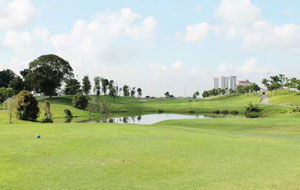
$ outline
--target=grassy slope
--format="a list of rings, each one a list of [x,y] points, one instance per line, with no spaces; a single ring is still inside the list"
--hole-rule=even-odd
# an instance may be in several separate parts
[[[295,105],[296,105],[300,106],[300,93],[298,92],[293,92],[285,90],[281,90],[279,91],[267,94],[269,95],[269,99],[270,103],[275,104]]]
[[[229,119],[185,120],[164,122],[150,126],[134,125],[99,124],[49,124],[0,125],[0,189],[119,189],[295,189],[299,188],[300,164],[299,119],[291,119],[287,122],[284,118],[269,118],[260,120],[241,119],[237,120]],[[35,134],[41,134],[42,139],[36,140]]]

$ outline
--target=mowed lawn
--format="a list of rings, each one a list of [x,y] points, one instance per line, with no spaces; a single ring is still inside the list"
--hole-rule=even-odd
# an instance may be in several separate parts
[[[0,125],[0,189],[123,189],[252,189],[300,189],[300,118],[278,118],[252,119],[213,119],[168,121],[152,125],[83,124],[50,124],[28,123],[8,125]],[[36,134],[41,134],[41,139],[36,139]]]

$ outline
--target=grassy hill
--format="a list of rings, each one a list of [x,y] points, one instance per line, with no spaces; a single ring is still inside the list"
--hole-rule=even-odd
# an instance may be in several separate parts
[[[300,92],[296,92],[285,90],[280,90],[270,93],[268,93],[270,103],[273,104],[290,105],[296,105],[300,106]]]

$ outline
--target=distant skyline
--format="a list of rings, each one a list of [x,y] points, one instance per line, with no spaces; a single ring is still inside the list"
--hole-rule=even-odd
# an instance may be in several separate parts
[[[127,84],[132,87],[141,87],[144,91],[143,95],[163,96],[164,92],[168,91],[176,96],[191,95],[196,91],[202,91],[214,88],[214,77],[221,76],[237,76],[237,80],[248,79],[252,82],[260,83],[261,79],[276,74],[283,73],[290,77],[300,77],[300,11],[300,1],[292,0],[212,0],[208,1],[200,0],[167,0],[163,1],[155,0],[117,0],[113,1],[93,0],[80,1],[76,0],[0,0],[0,70],[9,68],[17,72],[27,67],[29,62],[41,55],[51,53],[56,54],[69,61],[75,73],[80,79],[87,73],[92,79],[95,75],[115,80],[120,85]]]

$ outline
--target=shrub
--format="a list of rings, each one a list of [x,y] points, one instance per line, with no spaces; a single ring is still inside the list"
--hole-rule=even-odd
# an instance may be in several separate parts
[[[233,115],[238,115],[240,113],[238,111],[234,110],[229,113]]]
[[[261,112],[264,110],[258,107],[260,106],[256,105],[253,105],[251,102],[246,108],[245,116],[248,118],[257,118],[261,116]]]
[[[300,112],[300,107],[298,106],[292,106],[289,108],[291,113]]]
[[[158,113],[163,113],[164,112],[161,108],[160,110],[159,108]]]
[[[88,103],[88,98],[84,95],[82,93],[78,93],[74,96],[73,97],[73,102],[72,102],[74,107],[79,109],[83,109],[83,110],[87,107]]]
[[[23,90],[16,96],[16,100],[17,114],[18,119],[30,121],[36,121],[37,117],[38,118],[40,111],[38,106],[38,102],[31,92]]]
[[[214,114],[220,114],[220,111],[218,110],[213,111]]]
[[[230,112],[227,110],[223,110],[219,113],[226,115],[228,115]]]
[[[192,110],[190,110],[190,111],[188,112],[192,114],[196,112]]]
[[[69,118],[73,118],[72,112],[70,110],[66,109],[64,111],[66,116],[64,117]]]

